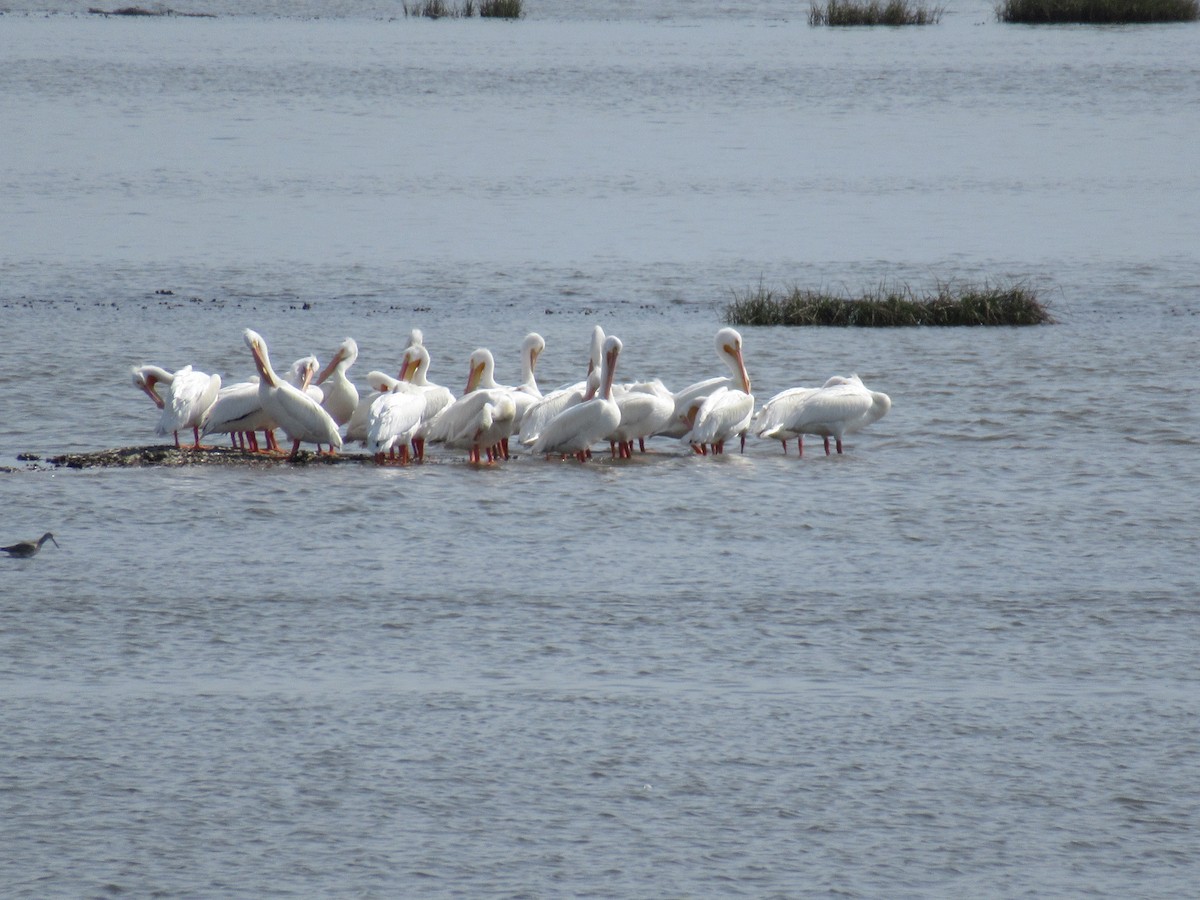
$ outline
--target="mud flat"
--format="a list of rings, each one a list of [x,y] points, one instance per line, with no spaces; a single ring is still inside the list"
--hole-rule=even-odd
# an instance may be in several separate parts
[[[319,455],[311,451],[301,451],[293,461],[288,454],[254,453],[233,448],[222,447],[197,449],[160,445],[119,448],[43,457],[37,454],[22,453],[16,459],[42,467],[85,469],[90,468],[118,468],[152,466],[226,466],[257,467],[362,464],[371,462],[370,456],[362,454]]]

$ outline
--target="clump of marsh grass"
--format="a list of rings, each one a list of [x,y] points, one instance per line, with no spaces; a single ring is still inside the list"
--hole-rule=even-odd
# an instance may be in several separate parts
[[[813,3],[810,8],[809,25],[816,26],[888,25],[892,26],[937,24],[945,11],[945,7],[914,4],[906,0],[828,0],[824,6]]]
[[[423,17],[432,19],[447,18],[470,18],[477,14],[481,17],[504,18],[520,18],[523,14],[523,0],[481,0],[477,7],[475,0],[465,0],[460,6],[455,6],[445,0],[416,0],[411,4],[405,0],[402,5],[405,17]]]
[[[1033,290],[1021,284],[994,287],[989,285],[957,287],[948,283],[939,283],[934,292],[919,295],[907,285],[889,288],[882,286],[857,298],[794,287],[781,294],[761,286],[742,295],[735,292],[733,302],[725,308],[725,321],[732,325],[772,325],[864,327],[1030,325],[1050,323],[1054,321]]]
[[[423,17],[432,19],[447,18],[467,18],[474,15],[474,9],[473,0],[466,0],[465,4],[459,7],[455,7],[443,0],[419,0],[410,5],[406,0],[402,4],[405,17]]]
[[[1195,21],[1200,17],[1200,0],[1004,0],[995,7],[997,20],[1007,23],[1034,24],[1111,24]]]
[[[480,16],[497,18],[518,19],[522,17],[524,12],[522,0],[481,0],[480,7]]]

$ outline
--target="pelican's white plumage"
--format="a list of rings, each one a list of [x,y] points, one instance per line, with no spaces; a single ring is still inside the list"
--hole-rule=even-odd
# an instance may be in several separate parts
[[[440,442],[449,447],[468,450],[472,462],[480,462],[480,450],[486,451],[490,461],[493,455],[493,445],[499,444],[513,433],[517,409],[513,390],[497,385],[494,379],[494,356],[485,348],[478,348],[470,355],[468,381],[463,395],[445,408],[429,426],[426,439],[432,442]],[[491,443],[479,443],[487,438],[494,438]]]
[[[542,398],[542,393],[537,383],[535,373],[536,366],[539,356],[545,349],[546,344],[541,335],[535,332],[531,332],[524,338],[521,351],[522,381],[514,390],[528,394],[535,398]]]
[[[356,341],[350,337],[346,337],[339,346],[328,364],[315,379],[318,386],[324,385],[324,396],[320,403],[339,426],[346,424],[354,413],[359,400],[357,388],[349,379],[346,373],[356,360],[359,352]]]
[[[445,441],[447,447],[469,450],[469,461],[480,463],[482,455],[486,454],[489,462],[494,461],[494,448],[504,439],[511,435],[516,412],[516,407],[511,393],[481,390],[472,395],[480,400],[476,415],[462,425],[460,429],[449,436]]]
[[[830,453],[829,437],[835,438],[837,453],[843,453],[843,435],[858,431],[882,417],[890,410],[891,401],[887,394],[868,389],[856,374],[847,378],[834,376],[821,388],[796,395],[788,401],[788,412],[770,427],[760,429],[760,436],[781,440],[793,436],[797,437],[799,452],[803,453],[803,434],[811,434],[823,436],[826,455]]]
[[[785,430],[785,424],[808,396],[822,389],[818,387],[794,387],[780,391],[767,400],[755,415],[749,429],[760,438],[781,440],[785,454],[787,453],[787,440],[797,436]],[[831,376],[822,387],[847,383],[847,379],[840,376]]]
[[[413,343],[406,349],[402,359],[401,374],[420,394],[424,401],[424,408],[419,426],[412,439],[413,450],[418,459],[423,459],[427,433],[440,414],[456,400],[455,396],[447,387],[428,381],[427,374],[430,364],[430,353],[421,343]]]
[[[744,433],[752,419],[754,411],[754,397],[746,392],[721,386],[705,397],[696,409],[691,429],[680,439],[701,453],[710,447],[715,455],[723,453],[725,441],[734,436]]]
[[[240,434],[252,437],[254,432],[260,430],[268,433],[275,426],[263,409],[258,397],[258,379],[251,381],[238,382],[224,387],[219,391],[217,399],[212,407],[202,434],[231,434],[236,436]],[[257,445],[255,440],[250,445],[253,450]]]
[[[367,425],[371,404],[382,394],[394,390],[401,381],[377,370],[373,370],[365,377],[370,390],[365,396],[361,396],[351,417],[347,423],[344,439],[345,442],[358,441],[365,445],[367,438]]]
[[[595,326],[592,333],[586,379],[560,388],[545,395],[522,414],[519,432],[520,443],[527,446],[533,444],[545,425],[566,409],[579,403],[587,396],[594,394],[599,385],[599,370],[601,365],[602,347],[605,335],[601,326]]]
[[[608,437],[620,424],[621,412],[613,397],[612,386],[622,342],[614,336],[607,336],[603,346],[600,386],[597,395],[565,410],[545,426],[533,444],[532,451],[539,454],[575,453],[582,461],[591,445]]]
[[[342,446],[342,440],[333,418],[318,403],[298,388],[278,378],[271,366],[267,346],[261,334],[246,328],[243,337],[253,356],[260,378],[258,389],[260,402],[264,409],[293,442],[292,456],[297,455],[301,442],[330,445],[331,451]]]
[[[219,375],[211,375],[195,370],[189,365],[171,373],[158,366],[144,366],[133,369],[133,382],[140,388],[145,391],[162,411],[154,433],[160,435],[173,434],[176,446],[180,446],[178,432],[189,427],[193,429],[194,439],[193,448],[200,448],[200,430],[206,423],[209,410],[215,402],[220,390],[221,380]],[[166,398],[159,397],[155,386],[160,383],[167,385]]]
[[[428,350],[422,345],[417,344],[409,347],[403,356],[401,372],[405,380],[417,387],[425,398],[427,406],[425,417],[427,421],[432,419],[446,407],[453,403],[456,398],[452,391],[446,387],[428,380],[427,375],[431,360]]]
[[[319,387],[312,383],[320,367],[319,361],[316,356],[310,355],[298,359],[291,365],[285,378],[288,383],[297,387],[317,403],[322,404],[326,393]]]
[[[414,438],[421,424],[425,406],[425,398],[420,392],[400,390],[382,394],[372,402],[369,412],[367,435],[367,451],[375,457],[377,462],[382,462],[385,453],[394,457],[399,453],[401,460],[407,463],[409,442]]]
[[[714,377],[697,382],[675,393],[676,408],[672,424],[660,433],[668,436],[681,437],[691,429],[692,425],[688,418],[691,411],[698,408],[698,403],[719,388],[723,387],[751,394],[751,382],[744,363],[741,334],[732,328],[722,328],[715,335],[714,344],[717,356],[730,371],[730,375]]]
[[[620,392],[614,391],[614,398],[620,411],[620,421],[617,429],[607,438],[618,445],[621,457],[628,458],[632,453],[633,441],[638,440],[641,451],[645,451],[644,442],[646,438],[659,433],[669,425],[674,416],[675,404],[674,396],[658,379],[651,381],[626,385]]]
[[[266,449],[278,449],[274,441],[273,430],[279,426],[264,410],[259,399],[258,389],[260,378],[253,375],[249,380],[222,387],[215,402],[211,408],[202,435],[225,433],[233,435],[236,447],[238,434],[243,436],[243,445],[254,451],[259,449],[254,433],[260,430],[264,432]],[[320,365],[315,357],[310,355],[296,360],[289,369],[286,381],[302,390],[316,402],[320,402],[323,391],[310,383]]]

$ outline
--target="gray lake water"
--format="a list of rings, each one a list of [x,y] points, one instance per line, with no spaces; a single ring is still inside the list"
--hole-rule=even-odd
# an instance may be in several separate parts
[[[1196,349],[1200,308],[1200,58],[1196,26],[1031,29],[995,24],[990,4],[952,3],[941,25],[919,29],[812,29],[797,4],[630,4],[533,2],[523,22],[411,20],[386,5],[205,5],[217,18],[103,19],[79,4],[11,5],[0,23],[0,478],[4,544],[53,531],[62,547],[0,564],[0,877],[4,896],[1189,896],[1200,879],[1200,598]],[[241,329],[262,331],[278,363],[356,337],[362,352],[351,376],[395,368],[410,328],[423,328],[435,379],[461,390],[471,349],[491,347],[501,381],[516,382],[520,338],[535,329],[548,341],[538,372],[545,387],[578,379],[594,323],[625,341],[619,378],[661,377],[672,389],[719,372],[711,341],[733,292],[794,285],[862,291],[887,282],[926,288],[939,281],[1024,281],[1049,303],[1059,324],[1029,329],[742,329],[756,396],[854,371],[894,400],[891,413],[829,458],[812,442],[802,460],[764,441],[714,460],[657,438],[644,458],[564,464],[526,457],[484,468],[443,450],[413,468],[59,470],[16,457],[154,443],[155,409],[128,382],[132,364],[189,365],[236,380],[252,372]]]

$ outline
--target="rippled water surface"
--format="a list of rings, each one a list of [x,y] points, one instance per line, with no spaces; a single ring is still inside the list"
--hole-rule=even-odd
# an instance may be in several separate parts
[[[1184,897],[1200,877],[1197,511],[1198,192],[1196,27],[1019,29],[995,24],[989,5],[956,3],[933,29],[813,30],[793,4],[595,4],[533,4],[521,23],[397,19],[394,6],[207,8],[217,19],[104,19],[67,4],[0,15],[0,315],[0,490],[4,544],[52,530],[62,547],[0,564],[0,879],[6,896],[1131,896]],[[127,379],[131,364],[193,365],[235,381],[252,371],[241,329],[261,330],[278,362],[358,339],[357,375],[394,368],[410,328],[423,328],[435,379],[461,390],[471,349],[490,346],[502,381],[516,382],[518,343],[532,329],[548,341],[538,372],[544,387],[578,379],[593,324],[624,339],[620,378],[660,377],[673,389],[719,371],[711,340],[733,291],[794,285],[861,291],[891,281],[923,288],[940,280],[1025,281],[1049,303],[1059,323],[1035,329],[742,330],[756,396],[854,371],[893,398],[892,412],[833,456],[751,441],[745,453],[700,459],[662,438],[632,462],[557,463],[526,457],[485,468],[438,450],[424,466],[69,470],[17,457],[153,443],[154,409]]]

